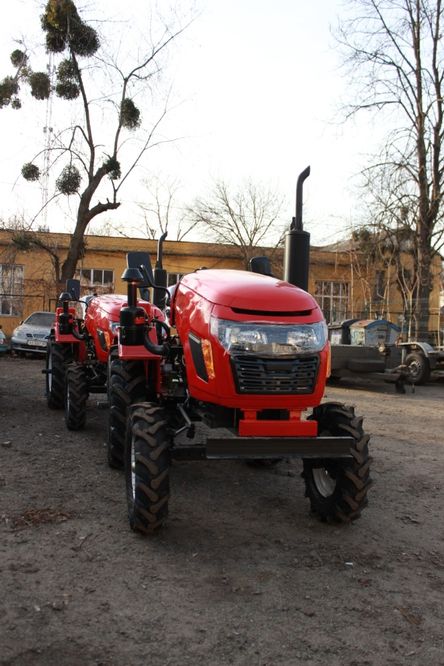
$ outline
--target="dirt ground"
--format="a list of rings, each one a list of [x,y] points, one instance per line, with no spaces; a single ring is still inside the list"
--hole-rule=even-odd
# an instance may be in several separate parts
[[[42,360],[0,357],[0,664],[4,666],[187,666],[271,666],[316,665],[347,666],[393,665],[444,666],[444,382],[435,382],[406,395],[397,395],[391,385],[350,384],[327,389],[327,399],[356,405],[371,439],[373,489],[361,519],[349,527],[323,524],[310,514],[300,475],[301,462],[282,462],[273,469],[254,469],[240,462],[176,463],[173,469],[169,524],[155,537],[145,538],[129,531],[122,474],[107,467],[105,445],[107,411],[97,408],[96,399],[89,402],[87,428],[82,432],[67,432],[62,413],[47,409],[43,389]]]

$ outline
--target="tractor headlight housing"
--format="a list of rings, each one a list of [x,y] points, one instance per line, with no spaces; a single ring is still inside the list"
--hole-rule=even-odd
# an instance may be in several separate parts
[[[324,347],[328,338],[327,326],[324,321],[306,324],[279,324],[230,321],[212,317],[210,325],[211,333],[227,351],[234,354],[239,353],[243,354],[248,353],[264,356],[293,356],[308,353],[320,352]]]

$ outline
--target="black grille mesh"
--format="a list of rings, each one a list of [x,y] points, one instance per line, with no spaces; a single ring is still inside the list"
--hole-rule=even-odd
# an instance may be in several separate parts
[[[319,356],[300,357],[289,359],[272,359],[262,358],[246,355],[232,356],[232,365],[236,388],[239,393],[258,394],[304,394],[313,392],[316,381],[319,363]]]

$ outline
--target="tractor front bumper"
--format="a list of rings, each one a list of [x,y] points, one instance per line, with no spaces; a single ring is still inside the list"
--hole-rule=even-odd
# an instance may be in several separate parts
[[[354,441],[352,437],[339,437],[325,436],[292,438],[288,437],[234,437],[209,437],[203,445],[177,445],[172,448],[171,452],[173,459],[180,460],[248,459],[270,459],[293,458],[316,459],[352,459],[351,451]]]

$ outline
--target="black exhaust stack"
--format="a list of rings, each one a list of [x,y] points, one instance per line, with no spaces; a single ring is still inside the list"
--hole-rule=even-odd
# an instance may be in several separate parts
[[[167,230],[160,237],[158,241],[156,262],[154,270],[154,282],[156,286],[154,289],[153,300],[154,304],[163,311],[166,305],[167,287],[167,272],[163,267],[163,243],[167,236]]]
[[[299,176],[297,181],[296,196],[296,216],[292,218],[292,222],[289,230],[285,235],[284,270],[284,280],[308,292],[308,284],[310,252],[310,234],[303,230],[302,216],[303,198],[303,183],[310,174],[310,167],[308,166]]]

